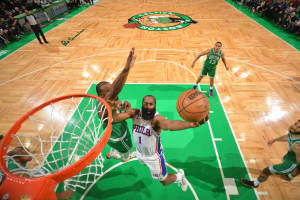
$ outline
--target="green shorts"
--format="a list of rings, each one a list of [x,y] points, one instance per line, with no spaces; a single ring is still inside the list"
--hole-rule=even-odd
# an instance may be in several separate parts
[[[291,151],[289,151],[283,158],[283,162],[281,164],[270,166],[269,169],[272,172],[270,173],[281,175],[285,175],[290,173],[296,168],[298,163],[297,162],[295,153]]]
[[[204,65],[201,72],[201,76],[206,76],[208,74],[210,78],[214,78],[215,76],[216,70],[216,66],[214,66]]]
[[[127,128],[127,130],[122,137],[118,138],[110,138],[107,144],[111,147],[115,149],[119,152],[122,153],[126,153],[131,150],[133,145],[132,144],[131,136],[129,131]]]

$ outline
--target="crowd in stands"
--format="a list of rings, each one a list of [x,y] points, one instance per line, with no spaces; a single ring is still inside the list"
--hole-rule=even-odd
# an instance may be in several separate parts
[[[14,17],[20,14],[24,13],[25,9],[27,10],[40,9],[50,4],[57,0],[0,0],[0,49],[7,44],[14,41],[18,41],[22,36],[23,38],[24,33],[27,29],[16,19]],[[66,0],[69,10],[77,7],[84,3],[92,4],[94,0]]]
[[[239,4],[243,5],[251,9],[252,13],[256,13],[257,14],[261,17],[268,19],[272,21],[283,29],[300,37],[300,0],[236,0]]]

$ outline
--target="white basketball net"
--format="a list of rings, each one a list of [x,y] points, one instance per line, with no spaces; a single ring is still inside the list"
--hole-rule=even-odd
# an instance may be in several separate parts
[[[13,136],[13,140],[9,148],[10,151],[19,146],[23,147],[32,160],[28,162],[26,166],[19,165],[17,169],[11,169],[8,163],[8,169],[15,174],[26,174],[31,177],[38,177],[52,174],[69,166],[87,154],[101,138],[104,132],[103,123],[108,123],[108,118],[103,115],[98,118],[98,108],[104,114],[106,110],[105,105],[94,99],[87,97],[81,97],[79,98],[72,98],[64,100],[51,104],[29,117],[22,125],[21,129]],[[87,187],[97,179],[103,172],[103,159],[101,153],[93,162],[77,175],[69,179],[64,181],[65,187],[74,191],[79,188],[83,189]],[[4,160],[16,162],[16,158],[24,155],[18,154],[10,156],[4,156]]]

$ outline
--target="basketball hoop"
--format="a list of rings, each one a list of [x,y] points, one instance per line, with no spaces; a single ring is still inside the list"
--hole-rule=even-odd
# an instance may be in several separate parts
[[[71,178],[80,172],[90,164],[96,162],[96,167],[103,168],[101,152],[109,139],[112,128],[112,116],[111,109],[107,102],[97,96],[86,94],[72,94],[53,99],[40,105],[28,112],[13,125],[3,139],[0,146],[0,169],[4,178],[0,187],[0,199],[14,199],[18,200],[25,197],[31,200],[53,200],[57,199],[56,195],[54,191],[58,183],[70,178],[71,182],[77,181]],[[28,154],[32,159],[29,163],[30,166],[21,169],[31,178],[22,178],[10,172],[6,165],[6,160],[15,158],[7,155],[9,148],[17,145],[23,147]],[[31,139],[37,142],[31,147],[41,151],[39,152],[30,152],[27,147],[32,144],[27,142]],[[81,184],[67,186],[73,190]],[[103,130],[102,123],[108,123],[108,126]]]

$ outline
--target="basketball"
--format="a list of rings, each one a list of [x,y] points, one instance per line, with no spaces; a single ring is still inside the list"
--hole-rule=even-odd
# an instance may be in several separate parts
[[[194,122],[196,121],[200,121],[204,119],[208,116],[209,112],[209,102],[207,97],[202,92],[198,90],[191,89],[182,93],[179,97],[177,101],[176,107],[177,111],[181,118],[187,121],[190,121]]]

